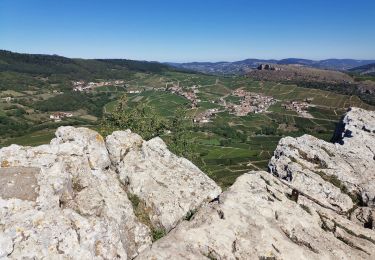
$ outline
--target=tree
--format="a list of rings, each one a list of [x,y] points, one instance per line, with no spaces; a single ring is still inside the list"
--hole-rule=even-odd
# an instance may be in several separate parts
[[[127,107],[127,98],[124,94],[120,99],[114,111],[114,112],[104,115],[101,125],[102,131],[104,135],[112,134],[112,131],[129,129],[134,132],[142,136],[143,139],[148,140],[156,136],[160,135],[165,132],[166,126],[166,121],[158,115],[155,112],[152,108],[147,106],[144,104],[138,104],[135,108],[131,109]]]
[[[125,110],[127,106],[128,98],[126,94],[123,94],[118,101],[118,103],[116,107],[116,111],[123,111]]]
[[[188,128],[187,121],[186,109],[183,107],[178,107],[175,115],[169,123],[169,128],[171,132],[171,137],[167,142],[169,149],[173,152],[178,155],[186,158],[190,160],[195,161],[198,156],[195,145],[191,142],[190,133]]]
[[[182,107],[177,108],[175,115],[172,119],[168,120],[160,116],[150,107],[144,104],[140,104],[133,108],[129,108],[127,104],[128,100],[126,95],[123,95],[119,100],[117,106],[113,112],[105,114],[101,123],[101,131],[103,135],[111,134],[113,131],[129,129],[134,132],[142,136],[143,139],[148,140],[157,136],[162,136],[164,140],[167,144],[169,149],[178,156],[182,156],[190,160],[196,161],[199,156],[196,152],[196,148],[190,139],[186,113],[186,109]],[[170,134],[166,135],[167,130]]]
[[[185,108],[181,106],[176,109],[175,116],[169,120],[163,118],[154,111],[154,109],[142,103],[133,108],[128,107],[128,99],[126,95],[124,95],[119,99],[118,103],[113,112],[104,114],[101,123],[101,131],[104,136],[112,133],[112,131],[129,129],[134,132],[142,136],[143,139],[148,140],[157,136],[161,136],[168,146],[171,151],[177,155],[184,157],[200,165],[199,156],[196,147],[191,140],[188,122],[189,122]]]

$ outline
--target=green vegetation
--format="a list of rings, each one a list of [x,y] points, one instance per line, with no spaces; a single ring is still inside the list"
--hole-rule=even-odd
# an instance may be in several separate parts
[[[185,215],[184,220],[190,221],[196,213],[198,211],[195,209],[193,210],[189,210],[187,214]]]
[[[169,149],[177,155],[193,160],[196,158],[196,154],[195,147],[190,140],[190,136],[188,126],[186,123],[186,108],[179,106],[176,108],[174,116],[169,118],[163,117],[159,114],[156,113],[154,108],[146,105],[145,103],[140,103],[133,107],[128,105],[129,101],[125,93],[118,101],[113,111],[104,115],[101,124],[101,131],[103,135],[107,135],[117,130],[129,129],[132,131],[141,135],[143,139],[148,140],[157,136],[162,136],[169,146]]]
[[[155,241],[165,236],[166,232],[164,229],[157,227],[154,226],[151,221],[149,217],[149,213],[150,209],[146,206],[145,202],[143,201],[136,195],[128,192],[127,194],[129,199],[131,202],[136,216],[140,222],[146,225],[150,228],[153,241]]]
[[[149,62],[120,59],[99,59],[95,60],[71,59],[55,55],[20,54],[7,51],[0,50],[0,71],[3,73],[0,78],[0,89],[16,89],[20,90],[31,89],[34,82],[39,85],[41,79],[45,86],[49,85],[46,80],[50,83],[57,84],[62,84],[62,90],[66,90],[70,87],[69,80],[84,80],[93,81],[97,79],[107,79],[120,78],[129,79],[133,76],[134,72],[153,73],[160,73],[164,71],[175,71],[177,70],[163,64],[155,62]]]
[[[86,109],[91,114],[100,117],[102,116],[103,107],[112,99],[110,94],[104,93],[95,93],[97,94],[74,92],[69,92],[49,98],[49,99],[37,102],[33,107],[38,110],[43,112],[54,111],[73,111],[81,109]]]
[[[155,228],[151,230],[151,233],[153,242],[157,240],[158,240],[166,235],[166,231],[163,229],[155,229]]]
[[[135,108],[131,109],[127,109],[127,98],[124,94],[120,99],[115,109],[112,113],[106,113],[103,119],[102,124],[102,132],[105,136],[109,134],[116,130],[129,129],[136,133],[139,133],[144,139],[148,140],[156,136],[163,134],[166,129],[167,122],[161,117],[156,114],[153,109],[143,104],[138,104]]]
[[[366,91],[364,91],[356,85],[351,83],[330,83],[316,82],[294,81],[296,82],[292,82],[300,87],[318,89],[322,89],[322,90],[335,92],[339,94],[350,95],[355,95],[357,96],[365,102],[371,104],[371,105],[375,105],[375,95],[371,94]],[[355,80],[359,81],[363,81],[361,77],[360,77],[355,79]],[[287,83],[290,84],[289,80]]]
[[[46,129],[48,130],[43,130],[37,131],[24,135],[7,140],[4,144],[4,146],[10,145],[15,143],[20,145],[24,145],[35,146],[44,144],[49,143],[51,139],[55,137],[54,132],[55,134],[55,129]]]

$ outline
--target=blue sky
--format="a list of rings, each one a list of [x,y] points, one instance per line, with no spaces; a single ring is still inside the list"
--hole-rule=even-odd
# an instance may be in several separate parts
[[[158,0],[139,0],[135,1],[97,0],[0,0],[0,48],[19,52],[57,54],[69,57],[96,58],[125,58],[145,60],[172,61],[203,61],[238,60],[248,58],[282,58],[293,57],[317,59],[340,58],[375,59],[375,0],[269,0],[265,1],[239,0]]]

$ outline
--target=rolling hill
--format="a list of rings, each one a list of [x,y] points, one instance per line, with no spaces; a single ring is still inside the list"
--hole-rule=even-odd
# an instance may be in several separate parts
[[[173,71],[180,70],[168,65],[156,62],[140,61],[121,59],[72,59],[56,55],[32,54],[24,54],[1,50],[0,51],[0,73],[19,73],[23,76],[57,77],[62,76],[71,79],[79,79],[92,80],[95,78],[117,78],[128,77],[131,73],[136,72],[157,73],[165,71]]]
[[[336,83],[353,83],[354,80],[349,75],[339,71],[327,70],[314,68],[301,65],[281,65],[277,64],[276,66],[277,70],[252,70],[246,75],[256,80],[281,81],[296,81],[313,82]]]
[[[47,81],[51,84],[55,84],[58,90],[65,90],[71,88],[70,83],[73,80],[80,80],[93,81],[97,79],[130,79],[136,72],[147,73],[161,73],[167,71],[181,71],[188,72],[184,69],[181,69],[157,62],[139,61],[124,59],[72,59],[56,55],[32,54],[24,54],[0,50],[0,90],[33,90],[35,86],[40,87]]]
[[[369,64],[357,67],[350,69],[351,73],[352,72],[358,73],[362,75],[366,75],[375,76],[375,63],[370,63],[372,64]]]
[[[260,64],[264,63],[268,63],[284,65],[301,65],[314,68],[332,70],[338,70],[343,71],[348,70],[352,68],[369,64],[375,63],[375,60],[366,60],[344,59],[329,59],[316,61],[314,60],[294,58],[289,58],[280,60],[272,59],[247,59],[239,61],[231,62],[202,62],[180,63],[166,63],[178,68],[182,68],[210,74],[245,74],[251,70],[255,68]]]

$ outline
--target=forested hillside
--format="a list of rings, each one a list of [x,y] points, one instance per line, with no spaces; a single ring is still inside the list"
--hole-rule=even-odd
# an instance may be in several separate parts
[[[67,81],[76,80],[84,80],[91,81],[97,79],[130,79],[135,72],[152,73],[160,73],[164,71],[178,71],[179,69],[173,68],[167,65],[156,62],[138,61],[123,59],[71,59],[56,55],[26,54],[15,53],[10,51],[0,50],[0,90],[24,90],[33,89],[32,87],[36,85],[40,86],[48,84],[43,84],[48,78],[49,84],[59,84],[59,89],[65,89],[70,87]]]

